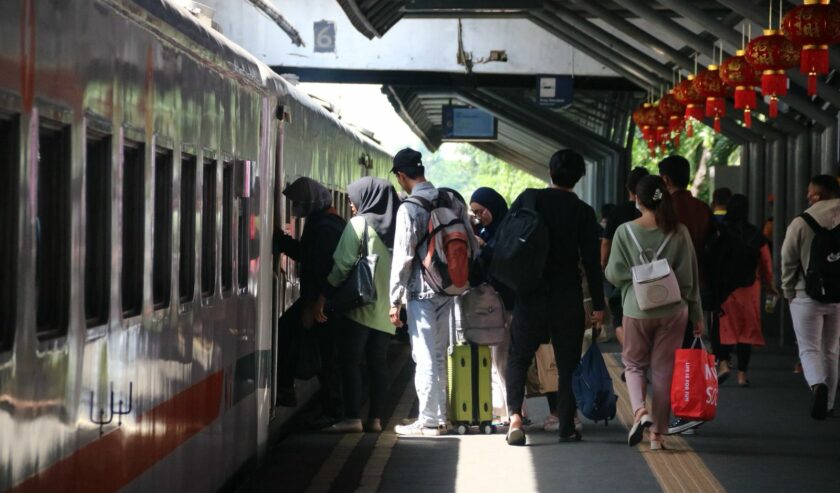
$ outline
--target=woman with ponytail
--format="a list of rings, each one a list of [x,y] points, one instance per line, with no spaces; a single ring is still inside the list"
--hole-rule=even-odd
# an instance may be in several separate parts
[[[625,338],[622,355],[628,389],[636,419],[628,437],[628,445],[635,446],[642,440],[644,429],[650,428],[650,450],[663,450],[662,435],[667,432],[670,409],[670,390],[675,352],[681,345],[687,320],[693,323],[695,336],[702,335],[703,317],[699,293],[699,280],[696,256],[688,230],[678,222],[672,201],[665,184],[659,176],[652,175],[640,179],[636,191],[640,218],[620,226],[615,234],[605,274],[611,283],[622,290]],[[681,297],[677,303],[646,310],[640,308],[635,296],[631,268],[656,259],[666,259],[679,284]],[[652,386],[651,415],[646,408],[646,373],[649,367]]]

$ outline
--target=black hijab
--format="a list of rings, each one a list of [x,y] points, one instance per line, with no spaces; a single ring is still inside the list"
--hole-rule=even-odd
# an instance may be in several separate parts
[[[766,239],[759,233],[759,229],[748,222],[749,204],[748,199],[745,195],[739,194],[734,194],[727,204],[727,212],[724,218],[724,225],[733,233],[739,236],[743,240],[754,244],[758,247],[762,246]]]
[[[365,217],[367,224],[373,228],[388,248],[393,248],[397,210],[400,204],[399,198],[391,183],[383,179],[371,177],[364,177],[350,184],[347,189],[350,200],[356,208],[357,214]]]
[[[488,187],[480,187],[474,191],[469,202],[475,202],[483,206],[489,210],[493,218],[492,222],[488,225],[483,226],[483,236],[486,236],[485,241],[495,235],[496,230],[507,213],[508,209],[507,203],[503,196],[493,189]]]
[[[309,214],[329,208],[332,204],[332,197],[330,192],[325,186],[310,178],[306,177],[300,177],[292,183],[286,186],[282,193],[290,200],[299,204],[302,210],[303,216],[308,216]]]

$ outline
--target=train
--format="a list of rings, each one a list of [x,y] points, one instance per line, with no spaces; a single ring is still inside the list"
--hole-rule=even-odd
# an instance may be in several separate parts
[[[277,319],[298,295],[297,267],[290,259],[272,254],[271,236],[279,227],[298,234],[302,226],[280,193],[288,180],[307,175],[329,186],[340,214],[349,215],[344,186],[362,176],[387,176],[392,157],[368,135],[343,122],[314,99],[170,0],[7,0],[0,3],[0,361],[0,491],[212,491],[223,487],[262,457],[276,433],[296,410],[274,406],[278,363]],[[315,392],[315,382],[298,382],[301,403]]]

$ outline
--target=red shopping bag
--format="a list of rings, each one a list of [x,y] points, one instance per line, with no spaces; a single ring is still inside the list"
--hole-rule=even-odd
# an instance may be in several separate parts
[[[718,396],[718,384],[714,356],[710,354],[703,348],[694,348],[694,343],[691,349],[678,349],[675,354],[675,359],[671,390],[671,399],[672,411],[676,417],[696,421],[712,421],[716,415]]]

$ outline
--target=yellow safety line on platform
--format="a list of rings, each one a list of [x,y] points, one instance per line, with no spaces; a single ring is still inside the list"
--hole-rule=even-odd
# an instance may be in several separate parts
[[[318,472],[313,478],[306,490],[306,493],[324,493],[330,490],[335,480],[338,476],[357,445],[365,434],[361,433],[352,433],[344,435],[324,462]],[[409,351],[401,351],[392,368],[390,383],[391,385],[401,372],[408,359]],[[396,419],[398,425],[400,417],[408,416],[413,401],[408,403],[408,409],[401,411],[401,405],[406,396],[403,395],[391,419],[392,423]],[[361,415],[366,416],[369,403],[366,403],[361,410]],[[365,473],[377,453],[375,449],[365,469]],[[406,390],[413,397],[413,385],[409,384]],[[376,442],[377,449],[383,436],[388,433],[383,433]],[[392,431],[395,424],[389,423],[387,430]],[[363,472],[362,485],[365,480]]]
[[[706,465],[682,437],[675,435],[664,438],[667,451],[651,452],[647,444],[637,446],[646,462],[665,493],[725,493],[725,489]],[[622,368],[618,360],[618,355],[605,354],[605,361],[613,381],[619,383],[614,387],[619,396],[617,414],[620,421],[629,429],[634,421],[634,417],[627,388],[620,380]]]

